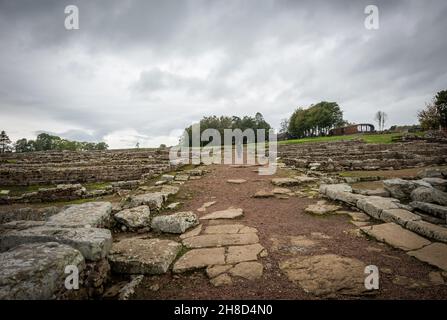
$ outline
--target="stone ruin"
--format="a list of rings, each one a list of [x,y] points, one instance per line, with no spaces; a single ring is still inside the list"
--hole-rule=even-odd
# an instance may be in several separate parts
[[[158,239],[146,239],[138,234],[152,229],[160,233],[181,233],[198,224],[198,216],[191,212],[157,216],[158,211],[165,207],[169,198],[179,192],[179,187],[174,184],[182,184],[173,176],[163,174],[161,186],[141,187],[117,203],[112,203],[105,201],[97,201],[65,206],[61,208],[53,207],[42,209],[19,210],[20,214],[14,217],[9,214],[0,226],[0,299],[81,299],[98,297],[104,294],[104,289],[110,278],[111,272],[128,275],[137,274],[157,274],[166,273],[183,246],[175,241]],[[65,270],[66,265],[75,266],[79,271],[80,290],[67,290],[64,285],[66,275]],[[137,232],[137,236],[113,244],[113,233],[123,231]],[[180,177],[200,177],[202,170],[191,170],[178,173]],[[130,243],[134,252],[138,252],[140,245],[144,252],[140,257],[133,255],[129,256],[129,250],[124,250]],[[125,299],[133,289],[131,284],[120,293],[120,297]],[[119,183],[121,187],[129,187],[129,184]]]
[[[79,152],[67,151],[33,152],[27,153],[10,153],[0,154],[0,185],[5,186],[50,185],[85,183],[93,182],[138,180],[142,178],[149,178],[170,170],[169,155],[169,149],[130,149],[128,150],[86,151]]]
[[[286,145],[281,145],[279,149],[279,155],[285,164],[296,168],[309,169],[333,172],[351,170],[365,170],[400,169],[445,164],[447,161],[447,144],[441,143],[432,143],[425,141],[415,141],[404,143],[376,144],[362,142],[357,140],[352,141],[330,142]]]
[[[206,171],[205,167],[185,170],[169,165],[167,150],[120,150],[102,152],[59,152],[27,154],[7,154],[0,157],[1,186],[44,184],[58,185],[18,196],[0,195],[0,204],[17,204],[79,199],[89,199],[111,194],[119,194],[119,202],[99,201],[48,207],[0,206],[0,299],[79,299],[105,297],[115,287],[109,287],[112,274],[119,274],[132,280],[117,291],[119,299],[128,299],[145,275],[154,275],[169,272],[180,273],[203,268],[214,286],[230,285],[234,276],[252,280],[261,278],[264,265],[257,260],[269,254],[261,244],[255,228],[237,223],[222,225],[213,223],[221,219],[233,219],[243,215],[241,207],[212,212],[200,217],[191,211],[177,211],[178,203],[170,203],[186,180],[200,179]],[[447,271],[447,171],[442,168],[428,168],[420,171],[415,179],[389,179],[383,181],[384,189],[374,190],[357,189],[348,184],[363,179],[339,176],[336,172],[346,170],[396,169],[445,164],[447,159],[447,145],[421,141],[393,144],[366,144],[356,141],[280,146],[281,167],[286,165],[306,174],[293,177],[272,178],[273,190],[255,193],[254,198],[285,198],[299,195],[299,191],[292,192],[288,187],[310,185],[320,189],[309,189],[313,196],[322,196],[350,207],[355,211],[349,212],[362,233],[402,250],[420,260]],[[67,290],[64,286],[66,265],[74,266],[79,270],[81,290]],[[310,206],[304,211],[313,214],[325,214],[338,211],[340,207],[336,204],[327,204],[324,200]],[[100,192],[86,190],[82,183],[110,181],[110,186]],[[298,271],[297,261],[286,261],[279,267],[292,275]],[[208,202],[196,211],[204,212],[216,202]],[[227,180],[232,184],[242,184],[247,181]],[[117,236],[122,232],[128,232],[124,238]],[[310,257],[305,263],[315,264]],[[328,256],[329,267],[334,259]],[[369,225],[372,220],[380,224]],[[149,185],[144,183],[153,178]],[[179,236],[174,238],[165,235]]]
[[[6,190],[0,191],[0,204],[49,202],[56,201],[70,201],[78,199],[94,198],[112,194],[121,189],[135,189],[146,181],[153,178],[162,173],[178,168],[169,163],[169,151],[165,149],[136,149],[130,150],[92,151],[76,152],[67,151],[55,152],[10,153],[0,154],[0,188],[23,186],[41,186],[35,191],[27,192],[17,195],[12,195]],[[103,188],[88,191],[82,184],[111,182]]]

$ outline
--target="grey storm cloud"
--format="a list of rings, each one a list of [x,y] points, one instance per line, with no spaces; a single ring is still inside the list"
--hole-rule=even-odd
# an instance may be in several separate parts
[[[372,122],[374,113],[379,109],[389,113],[388,125],[415,123],[417,111],[439,90],[446,89],[447,75],[445,31],[447,27],[447,3],[443,1],[369,1],[304,1],[242,0],[216,1],[212,0],[140,1],[125,0],[97,1],[78,0],[62,1],[5,1],[0,1],[0,109],[0,129],[5,129],[13,139],[31,137],[41,131],[56,132],[67,138],[86,140],[107,140],[112,147],[131,147],[138,141],[143,146],[175,141],[180,130],[205,115],[252,115],[259,110],[275,128],[299,106],[307,106],[322,100],[337,101],[344,111],[345,119],[354,122]],[[379,7],[380,30],[367,30],[364,26],[364,9],[369,3]],[[79,6],[80,29],[69,31],[64,28],[65,6],[70,4]]]

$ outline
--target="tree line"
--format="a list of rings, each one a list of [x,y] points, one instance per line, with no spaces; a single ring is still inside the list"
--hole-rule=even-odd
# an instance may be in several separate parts
[[[281,131],[283,132],[287,131],[288,135],[292,138],[300,138],[324,135],[328,135],[330,129],[346,125],[348,123],[343,118],[343,113],[339,106],[336,102],[331,102],[323,101],[308,107],[309,108],[298,107],[288,120],[283,120],[281,124]]]
[[[264,130],[265,136],[265,140],[268,140],[269,129],[271,129],[270,124],[266,122],[262,114],[257,112],[254,117],[248,116],[243,116],[242,118],[237,116],[206,116],[201,119],[199,123],[200,125],[200,135],[207,129],[214,129],[218,131],[221,137],[221,145],[225,144],[224,143],[224,129],[241,129],[243,132],[247,129],[253,129],[255,133],[255,139],[257,139],[256,130]],[[189,141],[189,145],[193,144],[192,143],[192,132],[193,124],[185,129],[188,135]],[[201,146],[205,145],[210,141],[201,141]],[[186,140],[185,142],[183,136],[180,141],[182,144],[186,144]],[[246,139],[244,139],[244,143],[246,143]]]
[[[9,138],[5,131],[1,131],[0,136],[0,153],[9,152],[14,151],[18,153],[37,151],[48,151],[55,150],[60,151],[65,150],[76,151],[99,150],[108,150],[108,145],[104,142],[95,143],[91,142],[83,142],[68,140],[55,135],[51,135],[46,133],[42,133],[37,136],[35,140],[28,140],[25,138],[20,139],[13,143]]]

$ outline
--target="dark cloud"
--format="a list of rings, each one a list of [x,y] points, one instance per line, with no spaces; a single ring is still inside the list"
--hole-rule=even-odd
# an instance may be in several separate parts
[[[155,144],[178,134],[178,130],[204,115],[219,114],[253,114],[259,110],[277,128],[281,118],[289,116],[296,106],[304,106],[323,100],[338,101],[349,121],[370,122],[378,108],[389,113],[388,125],[416,123],[416,112],[439,90],[445,89],[447,81],[447,65],[444,58],[447,47],[444,34],[447,29],[447,3],[443,1],[269,1],[207,1],[203,0],[167,1],[140,1],[124,0],[96,1],[79,0],[63,1],[0,1],[0,108],[2,112],[0,123],[15,139],[24,136],[30,137],[38,130],[57,132],[68,138],[84,140],[110,139],[111,146],[133,146],[136,141]],[[64,7],[69,4],[78,5],[80,12],[80,30],[68,31],[64,28]],[[380,12],[380,30],[371,31],[364,29],[364,7],[370,4],[378,5]]]

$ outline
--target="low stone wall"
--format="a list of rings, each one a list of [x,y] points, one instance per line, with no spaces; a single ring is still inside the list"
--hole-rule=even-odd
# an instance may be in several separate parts
[[[315,170],[328,171],[363,170],[400,169],[426,166],[431,165],[441,165],[447,163],[447,144],[435,143],[430,143],[426,141],[414,141],[402,143],[378,144],[368,144],[357,140],[351,141],[312,143],[289,145],[283,145],[279,147],[279,155],[285,164],[298,168],[307,168]]]
[[[138,180],[144,175],[146,179],[173,169],[169,161],[169,149],[132,149],[129,150],[89,151],[75,152],[70,151],[19,153],[0,154],[0,186],[17,186],[59,184],[65,184],[129,180]]]
[[[442,226],[423,221],[421,216],[410,211],[408,206],[401,204],[398,199],[376,196],[368,196],[352,193],[352,188],[346,184],[334,184],[330,185],[320,185],[320,193],[332,200],[340,201],[357,208],[368,214],[375,219],[384,221],[388,223],[391,222],[395,223],[424,237],[445,243],[447,243],[447,228]]]
[[[88,191],[80,184],[68,184],[66,185],[59,185],[53,188],[41,188],[37,191],[33,192],[25,193],[19,196],[0,195],[0,205],[19,203],[37,203],[44,202],[65,201],[69,201],[103,196],[111,194],[116,190],[111,185],[109,188],[98,190]]]

